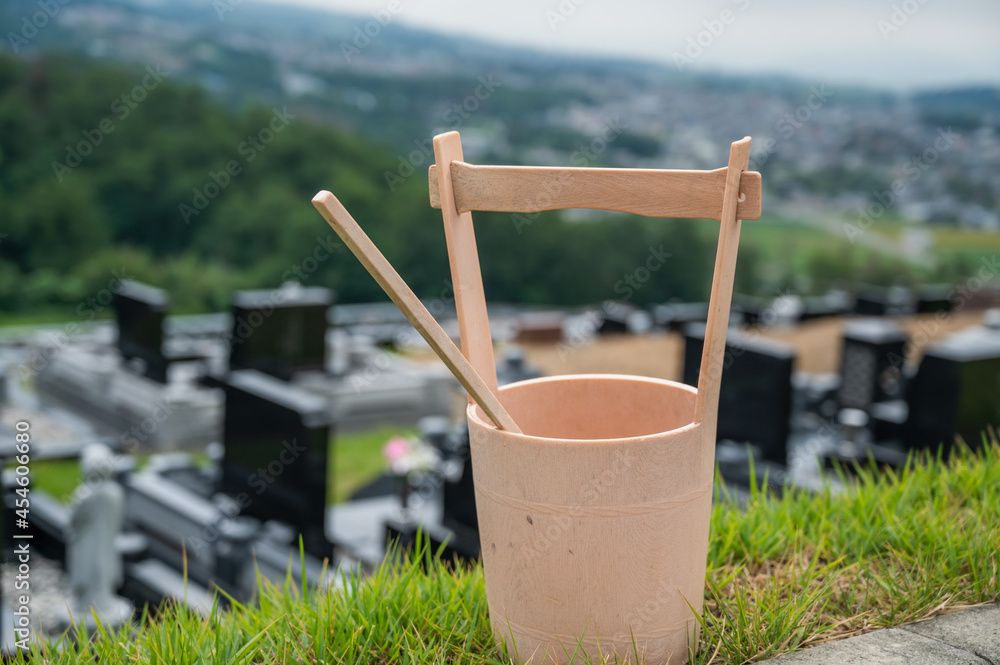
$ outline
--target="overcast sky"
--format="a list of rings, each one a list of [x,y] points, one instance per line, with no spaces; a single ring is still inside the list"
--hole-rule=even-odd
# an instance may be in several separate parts
[[[393,1],[402,7],[394,19],[405,25],[447,33],[458,33],[508,44],[589,54],[625,55],[672,65],[678,60],[685,71],[715,71],[787,74],[817,82],[850,82],[901,89],[1000,82],[1000,0],[716,0],[681,2],[642,0],[274,0],[327,8],[362,15],[384,9]],[[689,41],[701,39],[702,53],[692,46],[690,63],[685,62]]]

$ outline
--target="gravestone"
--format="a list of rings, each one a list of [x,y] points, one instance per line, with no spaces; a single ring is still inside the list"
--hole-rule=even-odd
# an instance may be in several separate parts
[[[637,307],[629,303],[608,300],[603,303],[600,311],[602,316],[601,322],[597,330],[599,334],[623,334],[630,332],[629,320],[630,316],[639,311]]]
[[[854,313],[863,316],[894,316],[912,314],[914,306],[913,296],[908,288],[901,286],[884,287],[869,285],[861,285],[856,294],[854,304]]]
[[[450,527],[456,524],[476,530],[478,540],[478,526],[472,465],[467,427],[463,427],[460,432],[455,433],[451,450],[451,459],[461,463],[461,475],[444,483],[443,523]]]
[[[954,307],[952,297],[955,292],[955,286],[948,284],[937,284],[935,285],[924,285],[919,289],[916,304],[916,314],[925,313],[948,312],[952,311]]]
[[[165,383],[167,379],[167,361],[163,353],[164,332],[163,328],[169,305],[169,297],[165,291],[144,284],[123,279],[113,293],[113,305],[116,312],[118,327],[118,350],[127,362],[141,361],[144,375],[161,383]]]
[[[501,386],[520,381],[542,377],[541,371],[528,363],[525,358],[523,349],[515,344],[507,348],[503,358],[497,365],[497,375],[498,385]]]
[[[902,399],[874,403],[870,409],[872,434],[876,442],[884,442],[889,441],[900,442],[903,436],[904,428],[909,415],[908,403]]]
[[[332,548],[325,535],[331,429],[326,402],[320,397],[255,370],[232,371],[221,383],[226,395],[226,404],[223,431],[224,448],[221,483],[223,492],[236,500],[242,513],[264,521],[273,520],[289,523],[302,535],[306,552],[321,559],[332,557]]]
[[[833,446],[823,451],[820,455],[824,467],[829,469],[837,467],[849,472],[873,466],[877,469],[903,469],[908,462],[907,455],[896,442],[881,444],[873,442],[869,413],[864,410],[855,408],[842,408],[836,416],[840,427],[840,436]]]
[[[750,443],[759,448],[764,459],[782,464],[786,462],[792,403],[791,380],[795,354],[790,346],[773,341],[759,338],[731,329],[727,332],[726,355],[727,363],[722,372],[718,413],[717,440],[727,439],[740,443]],[[706,325],[694,323],[685,328],[685,339],[683,381],[689,385],[697,386]]]
[[[708,302],[672,302],[654,306],[653,311],[654,321],[656,325],[667,330],[681,332],[689,323],[703,322],[707,321],[708,307]]]
[[[732,308],[733,313],[739,313],[742,325],[749,326],[755,326],[761,323],[761,319],[768,308],[770,304],[766,299],[760,297],[738,294],[734,294]]]
[[[970,446],[977,447],[987,427],[1000,425],[1000,334],[985,327],[976,334],[957,334],[928,348],[908,389],[909,417],[904,428],[904,444],[911,449],[935,449],[941,444],[946,452],[952,448],[955,435],[961,436]]]
[[[230,370],[248,369],[257,370],[287,381],[297,372],[309,370],[320,371],[325,369],[326,349],[327,313],[333,302],[333,291],[319,287],[302,287],[294,281],[274,290],[239,291],[234,294],[232,310],[233,316],[232,330],[227,339],[230,349]]]
[[[812,320],[825,317],[840,316],[851,310],[852,300],[848,293],[841,291],[831,291],[826,294],[819,296],[812,296],[803,298],[803,309],[799,317],[800,322]]]
[[[873,403],[903,398],[903,368],[907,345],[907,337],[893,321],[871,318],[846,322],[844,332],[840,373],[842,381],[838,396],[839,405],[844,408],[854,408],[870,412]]]

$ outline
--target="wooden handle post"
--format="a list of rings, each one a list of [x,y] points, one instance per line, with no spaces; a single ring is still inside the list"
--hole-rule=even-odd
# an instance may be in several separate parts
[[[438,195],[440,199],[457,314],[463,353],[493,393],[497,391],[496,367],[473,222],[471,212],[460,212],[456,209],[451,170],[453,162],[462,162],[463,155],[459,133],[453,131],[434,137],[433,142],[437,171],[441,176],[438,181]]]
[[[714,420],[717,416],[718,405],[722,375],[725,359],[726,338],[732,297],[741,224],[741,220],[737,216],[740,194],[741,175],[748,168],[751,140],[749,136],[739,141],[732,143],[723,196],[720,231],[699,376],[694,422],[701,422],[705,419]]]

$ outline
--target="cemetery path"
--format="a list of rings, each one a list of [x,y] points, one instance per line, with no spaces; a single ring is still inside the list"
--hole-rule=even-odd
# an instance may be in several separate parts
[[[897,628],[880,630],[837,641],[829,642],[813,648],[763,661],[775,665],[849,665],[856,664],[885,665],[898,663],[948,665],[954,664],[983,665],[1000,665],[1000,604],[992,604],[961,610],[931,619],[904,625]]]
[[[620,373],[641,375],[680,381],[683,367],[683,339],[679,333],[655,333],[646,335],[610,335],[597,337],[582,344],[522,344],[527,360],[548,375],[588,373]],[[795,370],[813,373],[836,373],[839,369],[844,318],[832,317],[805,322],[793,327],[777,327],[760,329],[761,337],[785,342],[794,347],[797,355]],[[927,346],[955,331],[982,323],[983,311],[951,312],[939,320],[935,314],[928,314],[896,318],[911,339],[913,348],[906,360],[917,362]]]

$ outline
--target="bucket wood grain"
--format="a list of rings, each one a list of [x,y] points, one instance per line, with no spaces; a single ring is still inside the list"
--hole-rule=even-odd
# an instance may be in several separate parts
[[[501,400],[524,434],[496,430],[479,407],[471,404],[468,411],[478,517],[490,617],[494,632],[522,662],[567,662],[578,647],[596,661],[613,652],[632,660],[636,648],[647,664],[684,662],[697,634],[696,613],[702,610],[714,468],[715,418],[693,424],[696,389],[676,382],[626,375],[574,375],[542,378],[511,384],[500,389]]]

